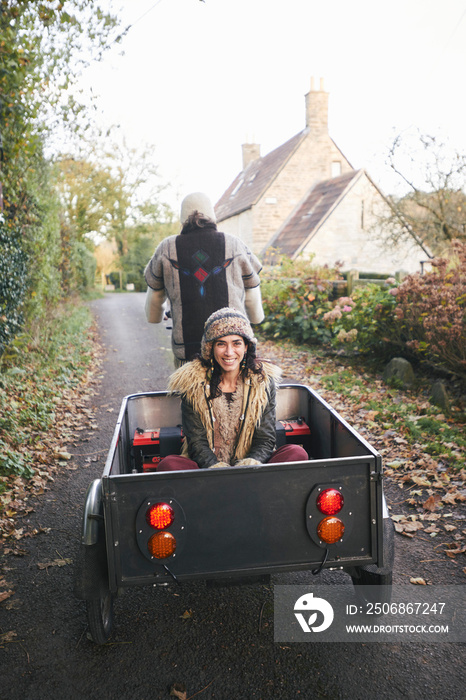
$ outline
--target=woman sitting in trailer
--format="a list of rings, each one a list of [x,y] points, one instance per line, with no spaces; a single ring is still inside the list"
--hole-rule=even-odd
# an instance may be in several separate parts
[[[251,325],[244,314],[234,308],[223,308],[213,313],[205,323],[200,356],[176,370],[169,380],[169,392],[180,395],[182,400],[182,421],[184,437],[181,455],[170,455],[162,459],[156,471],[166,471],[235,466],[260,465],[275,462],[291,462],[309,460],[306,452],[300,445],[288,444],[276,449],[276,389],[282,371],[272,363],[256,358],[256,342]]]

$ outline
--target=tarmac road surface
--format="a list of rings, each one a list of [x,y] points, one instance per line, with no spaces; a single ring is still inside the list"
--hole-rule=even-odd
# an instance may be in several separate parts
[[[0,700],[153,700],[167,698],[174,683],[186,687],[186,698],[229,700],[273,699],[384,700],[449,700],[465,697],[465,646],[460,644],[380,643],[274,643],[272,585],[207,589],[203,583],[187,584],[165,588],[130,588],[115,603],[115,628],[107,646],[97,646],[87,638],[85,604],[73,597],[73,564],[38,568],[38,563],[75,558],[79,542],[84,495],[90,482],[101,475],[122,397],[140,391],[164,389],[173,367],[169,332],[164,325],[150,327],[144,319],[144,294],[110,294],[91,303],[106,352],[99,392],[95,399],[97,428],[69,452],[82,454],[72,460],[79,468],[57,477],[50,490],[34,502],[34,511],[29,517],[31,524],[45,532],[22,542],[26,556],[6,558],[5,566],[15,593],[8,606],[0,605],[0,635],[11,632],[7,642],[0,643]],[[405,584],[404,572],[411,570],[413,561],[419,562],[419,576],[427,569],[433,583],[451,583],[455,572],[447,560],[424,565],[432,551],[419,551],[420,543],[398,537],[394,581]],[[345,574],[325,572],[318,578],[306,573],[275,576],[274,583],[329,584],[349,582]],[[89,464],[85,457],[90,453],[101,454],[100,461]]]

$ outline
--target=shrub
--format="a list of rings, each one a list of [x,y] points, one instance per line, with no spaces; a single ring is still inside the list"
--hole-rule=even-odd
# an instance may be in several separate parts
[[[410,352],[466,378],[466,243],[455,241],[452,246],[454,257],[450,260],[439,258],[432,261],[433,270],[423,275],[412,275],[405,279],[397,290],[395,314],[397,326],[404,345]]]
[[[75,242],[73,250],[73,259],[75,270],[75,287],[78,292],[84,292],[88,291],[94,287],[97,262],[94,256],[88,248],[85,243],[79,242]]]
[[[411,359],[422,359],[465,378],[466,374],[466,243],[456,241],[452,245],[451,259],[439,258],[432,261],[433,271],[423,274],[414,274],[406,277],[399,286],[393,278],[388,278],[383,285],[373,284],[357,287],[352,297],[341,297],[332,303],[329,299],[329,283],[340,275],[338,270],[313,267],[310,261],[282,259],[264,275],[263,289],[265,320],[261,327],[267,336],[274,338],[288,338],[297,343],[324,344],[329,342],[336,347],[348,346],[362,353],[375,355],[384,359],[396,353]]]
[[[324,319],[332,333],[332,343],[335,347],[344,344],[349,344],[360,352],[381,355],[388,355],[391,351],[390,347],[396,340],[396,322],[394,311],[396,304],[396,292],[395,281],[389,277],[385,286],[374,284],[358,287],[351,297],[342,297],[336,300],[333,309],[325,314]]]
[[[332,344],[338,346],[346,342],[359,351],[385,357],[395,352],[411,359],[423,359],[434,365],[448,370],[466,378],[466,244],[455,242],[452,247],[453,257],[449,261],[441,257],[432,261],[433,270],[429,273],[408,275],[398,287],[393,279],[389,278],[385,286],[371,285],[357,288],[351,298],[339,298],[323,318],[332,334]]]
[[[10,228],[4,223],[0,223],[0,355],[6,345],[12,341],[21,328],[24,322],[24,302],[26,289],[27,267],[27,255],[24,250],[23,241],[19,228]]]
[[[265,271],[262,287],[263,302],[265,318],[261,328],[265,335],[272,338],[287,338],[297,343],[320,344],[331,340],[331,331],[323,319],[325,313],[333,308],[329,298],[329,282],[339,277],[338,270],[325,267],[321,268],[312,266],[312,260],[302,258],[293,261],[284,256]]]

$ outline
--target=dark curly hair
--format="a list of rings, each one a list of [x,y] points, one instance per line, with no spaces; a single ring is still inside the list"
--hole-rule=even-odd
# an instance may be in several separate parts
[[[250,373],[260,376],[260,381],[265,381],[265,374],[263,370],[262,362],[256,355],[256,347],[243,338],[247,347],[244,366],[241,367],[240,374],[244,381]],[[219,387],[221,379],[221,370],[220,366],[215,359],[212,351],[211,360],[205,360],[199,355],[200,362],[207,370],[211,370],[210,381],[210,391],[209,400],[220,397],[222,393]]]
[[[184,223],[180,234],[186,234],[199,229],[199,228],[212,227],[217,227],[214,221],[197,210],[192,213]]]

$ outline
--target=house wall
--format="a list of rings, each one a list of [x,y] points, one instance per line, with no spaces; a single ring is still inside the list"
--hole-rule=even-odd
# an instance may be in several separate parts
[[[252,209],[252,248],[256,253],[262,250],[288,217],[299,202],[314,184],[332,177],[332,164],[339,161],[341,165],[341,175],[353,169],[328,135],[321,132],[316,134],[311,130],[284,167],[257,203]]]
[[[366,272],[393,273],[399,270],[410,272],[420,272],[420,261],[427,257],[414,242],[403,243],[394,248],[390,246],[386,238],[380,231],[380,217],[388,213],[388,205],[369,179],[364,174],[346,195],[307,245],[302,252],[306,254],[315,253],[314,263],[320,265],[326,264],[332,266],[338,261],[343,263],[342,270],[355,269]]]
[[[249,247],[253,250],[253,241],[252,228],[253,214],[252,210],[246,210],[238,215],[222,221],[218,223],[218,229],[223,232],[233,235],[239,238]]]

